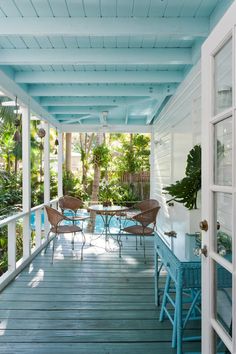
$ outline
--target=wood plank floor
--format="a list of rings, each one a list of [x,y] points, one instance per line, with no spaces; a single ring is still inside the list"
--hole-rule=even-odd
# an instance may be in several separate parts
[[[98,239],[93,242],[93,246],[85,245],[84,260],[80,261],[80,242],[76,240],[74,252],[71,248],[70,237],[62,237],[57,241],[54,264],[51,264],[51,248],[47,251],[46,256],[43,251],[0,295],[0,353],[7,354],[19,353],[50,354],[68,354],[72,353],[89,354],[171,354],[177,351],[171,348],[171,340],[172,328],[168,319],[161,323],[158,321],[159,311],[154,304],[154,289],[153,238],[147,239],[147,264],[144,263],[142,247],[136,252],[134,238],[123,239],[122,259],[118,258],[118,251],[106,252],[104,248],[104,240]],[[185,352],[200,352],[200,343],[185,343]],[[187,331],[190,335],[199,331],[194,323]]]

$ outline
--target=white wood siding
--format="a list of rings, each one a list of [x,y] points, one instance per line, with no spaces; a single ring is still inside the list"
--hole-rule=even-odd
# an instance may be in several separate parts
[[[163,236],[165,231],[175,230],[178,234],[183,234],[194,231],[190,229],[190,222],[189,211],[181,204],[175,202],[173,207],[168,206],[166,202],[170,198],[162,192],[162,188],[185,176],[186,161],[189,150],[196,144],[200,142],[201,130],[201,109],[200,105],[201,101],[200,92],[200,68],[199,63],[187,76],[183,83],[180,86],[176,94],[170,101],[166,108],[162,112],[160,117],[153,129],[153,163],[151,196],[157,199],[161,204],[161,210],[158,219],[158,232]]]

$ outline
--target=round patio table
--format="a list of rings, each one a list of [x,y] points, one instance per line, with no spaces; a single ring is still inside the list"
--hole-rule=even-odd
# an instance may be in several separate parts
[[[114,239],[111,234],[109,226],[110,226],[110,222],[113,216],[118,215],[128,210],[128,207],[116,205],[107,206],[99,205],[92,205],[88,207],[88,211],[92,211],[99,215],[101,215],[103,221],[104,227],[102,232],[100,236],[104,235],[105,237],[105,250],[107,251],[111,251],[111,249],[107,247],[109,240],[110,237]],[[118,244],[120,250],[121,244],[120,237],[117,237],[117,239],[115,240]],[[117,236],[121,235],[117,234]]]

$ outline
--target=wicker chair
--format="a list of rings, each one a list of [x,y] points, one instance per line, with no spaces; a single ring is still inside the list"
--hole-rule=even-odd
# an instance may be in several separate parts
[[[159,203],[157,200],[153,199],[146,199],[136,204],[131,208],[119,215],[116,215],[120,217],[120,231],[121,229],[121,222],[122,224],[121,218],[123,218],[124,222],[124,227],[126,227],[127,223],[130,221],[134,221],[137,223],[134,218],[134,216],[139,214],[141,212],[157,207],[159,207]],[[141,235],[140,237],[140,245],[142,244]],[[137,242],[136,244],[136,250],[137,248]]]
[[[70,218],[72,218],[74,223],[77,221],[81,221],[82,223],[82,230],[83,228],[83,221],[84,221],[90,217],[91,216],[85,216],[77,215],[79,208],[80,210],[83,206],[83,201],[77,198],[66,195],[60,198],[59,199],[59,206],[62,211],[63,215],[66,210],[67,210],[71,211],[73,216]]]
[[[86,242],[85,236],[81,227],[74,225],[74,221],[72,218],[69,218],[64,215],[55,209],[52,208],[48,206],[45,206],[49,222],[51,225],[51,227],[49,231],[48,236],[49,238],[50,233],[54,233],[55,235],[53,238],[52,259],[52,264],[53,262],[54,256],[55,242],[57,235],[62,234],[68,233],[72,233],[73,234],[72,241],[72,251],[74,248],[74,241],[75,233],[80,232],[81,232],[82,236],[82,241],[83,239],[81,250],[81,261],[83,258],[83,249]],[[73,224],[69,225],[60,225],[60,223],[65,220],[73,222]],[[48,245],[47,245],[45,249],[45,253],[46,253]]]
[[[137,248],[137,236],[139,236],[143,237],[143,244],[144,254],[145,264],[146,262],[146,256],[145,241],[145,237],[153,235],[156,222],[157,215],[160,209],[160,206],[157,206],[141,212],[133,216],[133,220],[137,222],[137,223],[138,224],[123,228],[123,231],[136,236],[136,250]],[[121,255],[121,246],[120,248],[120,257]]]
[[[137,214],[141,211],[142,212],[146,210],[154,208],[159,206],[159,202],[157,200],[153,199],[146,199],[136,204],[131,208],[129,209],[127,213],[127,217],[131,216],[132,219],[133,217],[133,216]]]

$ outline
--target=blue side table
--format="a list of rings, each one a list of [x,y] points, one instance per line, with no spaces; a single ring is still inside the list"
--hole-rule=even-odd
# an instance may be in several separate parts
[[[201,261],[200,257],[195,256],[193,252],[189,252],[187,257],[182,240],[178,240],[178,236],[174,241],[172,251],[164,240],[156,233],[154,238],[155,240],[155,296],[156,304],[159,304],[160,293],[159,282],[160,271],[163,265],[167,272],[167,279],[163,297],[163,301],[167,300],[169,286],[171,281],[173,282],[175,293],[175,301],[171,304],[175,307],[174,318],[172,318],[173,329],[172,346],[177,348],[177,354],[182,354],[183,330],[187,322],[190,317],[195,305],[199,299],[201,288]],[[190,309],[186,316],[183,315],[183,296],[186,289],[193,293],[192,294]],[[171,321],[168,313],[165,309],[165,304],[162,304],[162,313],[164,310]],[[169,302],[171,302],[171,297],[169,297]]]

